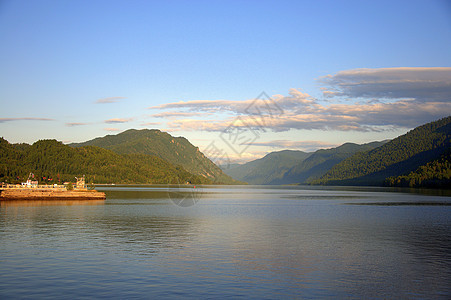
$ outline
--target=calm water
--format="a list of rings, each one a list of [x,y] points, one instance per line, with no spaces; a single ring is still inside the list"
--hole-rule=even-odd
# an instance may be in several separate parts
[[[268,298],[451,298],[451,197],[394,192],[382,189],[347,189],[287,187],[231,187],[176,188],[162,187],[105,187],[97,189],[107,192],[106,202],[7,202],[0,205],[0,298],[151,298]],[[197,201],[196,205],[185,207],[174,205],[187,197]]]

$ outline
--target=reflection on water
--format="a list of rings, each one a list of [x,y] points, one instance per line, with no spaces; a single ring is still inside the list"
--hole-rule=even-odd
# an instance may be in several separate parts
[[[119,298],[144,297],[172,298],[177,297],[208,298],[230,297],[237,298],[449,298],[451,277],[451,198],[408,193],[395,193],[386,189],[328,189],[295,187],[240,187],[230,186],[204,187],[196,191],[197,204],[189,207],[175,206],[170,195],[184,199],[192,195],[192,188],[127,186],[101,188],[107,195],[107,201],[65,201],[61,203],[1,203],[0,215],[0,298],[22,297],[26,298],[99,297]]]

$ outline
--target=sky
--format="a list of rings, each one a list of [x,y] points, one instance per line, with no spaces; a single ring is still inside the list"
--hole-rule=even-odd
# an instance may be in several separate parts
[[[337,146],[346,142],[361,143],[395,138],[419,125],[451,115],[451,2],[435,0],[407,1],[293,1],[211,0],[169,1],[0,0],[0,135],[12,143],[33,143],[42,139],[56,139],[65,143],[80,142],[130,129],[159,129],[172,135],[185,137],[215,162],[243,162],[258,158],[270,152],[284,149],[310,151]]]

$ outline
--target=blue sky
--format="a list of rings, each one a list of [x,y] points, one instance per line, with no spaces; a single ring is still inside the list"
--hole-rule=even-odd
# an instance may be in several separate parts
[[[52,138],[66,142],[80,142],[108,134],[116,134],[127,129],[157,128],[177,136],[184,136],[214,159],[213,148],[234,160],[245,161],[275,150],[292,149],[311,151],[320,148],[335,146],[348,141],[359,143],[396,137],[419,125],[451,114],[451,4],[447,1],[115,1],[5,1],[0,1],[0,135],[13,143],[32,143],[40,139]],[[281,109],[276,115],[263,111],[269,104]],[[241,132],[248,137],[230,139],[231,131]]]

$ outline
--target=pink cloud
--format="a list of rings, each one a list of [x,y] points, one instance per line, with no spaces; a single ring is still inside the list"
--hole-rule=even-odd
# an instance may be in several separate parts
[[[111,132],[116,132],[121,130],[117,128],[116,128],[104,128],[103,130]]]
[[[55,121],[54,119],[46,118],[29,117],[26,117],[22,118],[0,118],[0,123],[14,121]]]
[[[105,120],[104,122],[109,124],[126,123],[131,121],[133,119],[131,118],[112,118],[114,119]]]
[[[107,97],[109,98],[104,98],[96,100],[95,103],[100,104],[104,104],[115,103],[122,99],[127,99],[124,97]]]
[[[238,127],[262,128],[276,132],[307,129],[350,131],[374,131],[391,130],[395,128],[413,128],[421,124],[433,121],[451,114],[451,103],[448,98],[451,93],[451,68],[385,68],[381,69],[358,69],[341,71],[334,75],[330,75],[320,78],[319,82],[329,86],[320,88],[328,101],[321,101],[297,89],[290,89],[287,96],[276,95],[238,101],[234,100],[203,100],[183,101],[155,106],[150,109],[168,110],[154,115],[170,120],[167,124],[170,131],[224,131],[231,125]],[[241,123],[233,124],[239,116]],[[217,118],[210,118],[213,113]],[[363,101],[357,102],[356,98]]]

